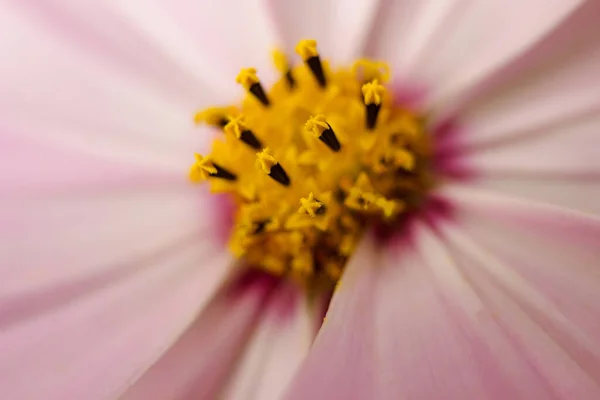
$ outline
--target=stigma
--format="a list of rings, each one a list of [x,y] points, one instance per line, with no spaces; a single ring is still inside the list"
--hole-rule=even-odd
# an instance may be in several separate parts
[[[236,79],[247,94],[239,104],[211,108],[198,112],[195,122],[206,124],[223,132],[206,155],[197,154],[188,174],[193,183],[208,182],[213,193],[229,193],[236,205],[235,224],[229,242],[230,250],[247,266],[264,270],[275,275],[289,277],[311,288],[335,285],[364,233],[373,225],[385,225],[393,229],[399,227],[404,216],[420,206],[432,181],[429,170],[430,146],[422,115],[393,103],[393,94],[386,85],[390,78],[389,67],[384,62],[361,59],[351,66],[334,68],[321,58],[315,40],[303,40],[295,47],[300,60],[294,65],[282,51],[273,52],[273,61],[281,78],[270,88],[263,87],[256,68],[243,68]]]

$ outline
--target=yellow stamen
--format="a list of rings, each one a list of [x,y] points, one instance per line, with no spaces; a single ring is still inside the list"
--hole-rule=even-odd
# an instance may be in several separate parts
[[[258,100],[265,106],[269,106],[270,102],[264,90],[261,85],[256,73],[257,72],[255,68],[242,68],[240,72],[236,78],[236,82],[240,84]]]
[[[305,39],[300,41],[297,45],[295,49],[298,55],[305,61],[313,57],[317,57],[319,55],[317,49],[317,44],[316,40],[309,39]]]
[[[324,131],[331,128],[328,124],[324,115],[320,114],[310,118],[305,125],[305,131],[312,133],[315,137],[320,138]]]
[[[260,152],[255,154],[257,157],[256,166],[266,174],[270,174],[273,167],[278,163],[274,156],[274,153],[267,147]]]
[[[364,98],[364,103],[367,105],[373,104],[377,105],[381,105],[382,99],[385,89],[377,80],[373,80],[373,81],[366,83],[362,86],[362,91]]]
[[[324,88],[327,83],[321,62],[319,56],[317,49],[317,44],[315,40],[301,40],[296,47],[296,51],[301,57],[309,68],[313,74],[315,78],[321,87]]]
[[[324,207],[323,203],[314,198],[314,194],[311,192],[308,197],[299,199],[301,206],[298,211],[299,213],[303,213],[308,215],[313,218],[316,217],[317,213]]]
[[[195,154],[196,161],[191,167],[189,175],[190,179],[194,182],[199,182],[207,179],[212,174],[217,173],[217,170],[212,163],[211,157],[204,157],[199,154]]]
[[[251,87],[255,84],[259,83],[260,81],[257,76],[257,70],[254,68],[242,68],[240,72],[236,78],[236,83],[241,84],[243,88],[249,91]]]
[[[227,124],[224,128],[224,132],[231,134],[237,138],[241,138],[243,132],[249,129],[245,124],[245,121],[243,117],[230,117]]]
[[[247,93],[238,106],[214,107],[197,113],[194,120],[222,129],[224,133],[214,142],[210,154],[196,157],[196,161],[190,169],[190,179],[195,182],[208,179],[211,191],[229,193],[235,203],[234,226],[228,245],[235,256],[243,259],[243,265],[258,268],[274,275],[293,279],[311,289],[339,286],[348,260],[356,249],[363,235],[374,224],[399,225],[402,214],[417,207],[432,182],[428,168],[431,151],[423,117],[393,103],[383,84],[389,81],[389,67],[383,62],[361,59],[349,68],[340,68],[321,61],[315,40],[302,40],[295,49],[305,63],[293,66],[282,51],[275,50],[271,56],[281,78],[270,88],[263,88],[254,68],[242,69],[236,80]]]

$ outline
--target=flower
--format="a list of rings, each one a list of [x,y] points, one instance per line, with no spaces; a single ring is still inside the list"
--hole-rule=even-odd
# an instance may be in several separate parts
[[[598,398],[600,391],[598,244],[600,233],[597,148],[600,98],[595,84],[600,64],[597,16],[600,10],[595,1],[463,2],[340,2],[326,2],[186,2],[117,2],[111,3],[7,2],[0,13],[2,63],[0,67],[2,167],[0,322],[0,398],[217,398],[391,398]],[[241,67],[255,67],[266,90],[271,86],[268,55],[273,44],[291,52],[299,39],[317,38],[319,53],[342,67],[364,56],[390,64],[390,91],[399,103],[427,113],[427,130],[433,133],[435,182],[425,207],[404,219],[401,230],[389,236],[367,232],[350,256],[310,352],[308,348],[317,328],[318,303],[308,303],[296,284],[259,273],[241,275],[225,245],[224,200],[184,181],[191,153],[208,149],[212,133],[187,123],[192,110],[236,101],[235,77]],[[343,149],[347,141],[331,139],[336,127],[327,116],[314,115],[306,127],[316,144]],[[327,197],[310,191],[296,207],[307,218],[320,218]],[[396,200],[368,190],[364,180],[356,186],[356,209]],[[271,175],[280,154],[261,151],[257,171]],[[386,98],[376,82],[362,92],[365,107]],[[201,157],[198,178],[219,172],[213,160]],[[410,165],[410,150],[385,158]],[[239,81],[250,89],[254,73],[248,69]]]

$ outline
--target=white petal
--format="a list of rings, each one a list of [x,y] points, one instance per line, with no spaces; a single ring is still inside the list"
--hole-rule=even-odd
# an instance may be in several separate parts
[[[571,17],[556,31],[548,37],[507,71],[499,76],[468,103],[459,114],[460,131],[455,133],[452,145],[456,148],[478,148],[497,144],[529,135],[554,131],[562,127],[567,129],[579,120],[596,115],[600,109],[600,96],[594,88],[599,80],[597,72],[600,68],[600,46],[597,40],[600,30],[595,17],[600,11],[600,4],[592,1]]]
[[[132,0],[127,2],[116,2],[116,9],[149,37],[162,49],[192,71],[202,72],[201,77],[206,80],[214,80],[214,88],[221,94],[227,94],[219,99],[234,98],[243,94],[243,89],[236,85],[235,78],[242,67],[256,67],[260,77],[268,82],[275,72],[272,66],[270,51],[278,42],[272,21],[269,17],[267,7],[259,0],[242,1],[228,0],[216,3],[208,1],[178,0],[167,3],[157,0],[150,1]]]
[[[283,285],[273,296],[262,316],[257,329],[250,340],[250,344],[244,355],[237,365],[236,372],[227,386],[222,398],[236,400],[252,399],[261,400],[280,399],[283,391],[287,386],[300,364],[304,360],[316,333],[316,327],[303,292],[290,285]]]
[[[407,1],[394,2],[390,9],[385,9],[375,24],[383,32],[379,34],[381,44],[376,46],[373,53],[376,57],[390,60],[395,74],[401,82],[408,78],[418,84],[426,85],[428,106],[438,108],[454,104],[457,96],[463,95],[480,82],[522,54],[543,37],[580,5],[581,1],[539,0],[516,5],[497,0],[484,1],[455,0],[441,3],[432,1],[427,2]]]
[[[264,307],[268,306],[268,301],[272,296],[276,281],[270,277],[260,276],[245,276],[242,281],[233,281],[223,289],[190,326],[188,330],[168,349],[163,356],[143,374],[121,397],[129,400],[138,399],[143,400],[151,398],[170,400],[197,399],[215,399],[233,371],[238,358],[252,335]]]
[[[0,51],[7,56],[0,67],[0,90],[5,94],[0,101],[0,114],[3,131],[43,143],[123,161],[175,170],[186,168],[190,152],[209,138],[204,132],[193,128],[192,117],[197,108],[233,99],[224,92],[220,96],[209,86],[214,83],[220,89],[219,78],[205,72],[206,68],[192,74],[199,62],[192,66],[164,51],[138,27],[115,13],[107,5],[84,5],[78,2],[41,2],[39,8],[27,3],[15,3],[3,7],[0,22],[4,34],[0,35]],[[218,71],[218,66],[209,64],[199,54],[196,59]]]
[[[318,41],[319,51],[323,59],[331,59],[335,64],[351,62],[361,56],[372,26],[373,21],[379,5],[379,0],[355,0],[350,2],[341,0],[329,0],[325,1],[311,0],[299,2],[293,2],[278,0],[268,0],[271,7],[273,17],[281,34],[284,46],[291,53],[300,39],[314,39]]]
[[[10,384],[0,385],[0,398],[114,398],[138,371],[147,368],[185,329],[222,281],[232,261],[226,250],[222,233],[223,219],[215,218],[215,206],[218,200],[190,186],[182,172],[178,177],[125,163],[118,163],[29,144],[14,139],[9,148],[11,157],[2,158],[2,181],[0,217],[0,276],[0,376],[10,377]]]
[[[510,140],[470,151],[457,154],[458,162],[479,175],[493,176],[512,176],[516,178],[533,176],[558,178],[562,177],[585,178],[593,178],[600,179],[600,161],[597,150],[600,146],[600,114],[591,114],[575,120],[562,122],[555,125],[551,125],[540,131],[531,132],[528,136],[524,134],[517,140]]]
[[[187,242],[129,266],[130,271],[117,272],[78,283],[78,287],[66,285],[20,299],[13,298],[3,302],[3,322],[0,337],[0,350],[3,356],[0,362],[0,375],[7,379],[0,389],[3,398],[77,398],[98,399],[115,398],[135,375],[149,366],[186,328],[222,279],[229,257],[210,248],[209,243],[202,244],[202,238],[193,238]],[[9,321],[13,313],[29,314],[27,319]],[[52,263],[45,266],[51,270]]]
[[[333,398],[356,399],[381,398],[374,395],[376,378],[379,371],[374,366],[377,356],[375,352],[374,311],[377,306],[375,302],[376,282],[381,272],[380,254],[372,237],[368,236],[359,247],[350,260],[334,294],[324,322],[312,348],[286,393],[285,399]]]

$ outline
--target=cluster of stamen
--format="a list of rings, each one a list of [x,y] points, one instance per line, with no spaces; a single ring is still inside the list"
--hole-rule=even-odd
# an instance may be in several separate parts
[[[302,40],[295,49],[305,63],[292,67],[283,53],[275,51],[274,60],[281,77],[267,93],[253,68],[242,69],[236,80],[248,93],[240,106],[214,107],[198,113],[195,120],[223,130],[223,136],[214,142],[211,153],[206,156],[197,155],[190,172],[192,182],[209,181],[212,191],[231,193],[237,207],[230,247],[235,255],[244,259],[246,265],[261,268],[277,275],[287,275],[307,284],[332,284],[339,279],[346,263],[366,228],[374,223],[395,226],[403,215],[420,204],[430,181],[427,171],[429,148],[421,116],[394,104],[390,94],[383,85],[389,80],[389,69],[386,64],[361,59],[350,69],[333,69],[320,59],[315,40]]]

